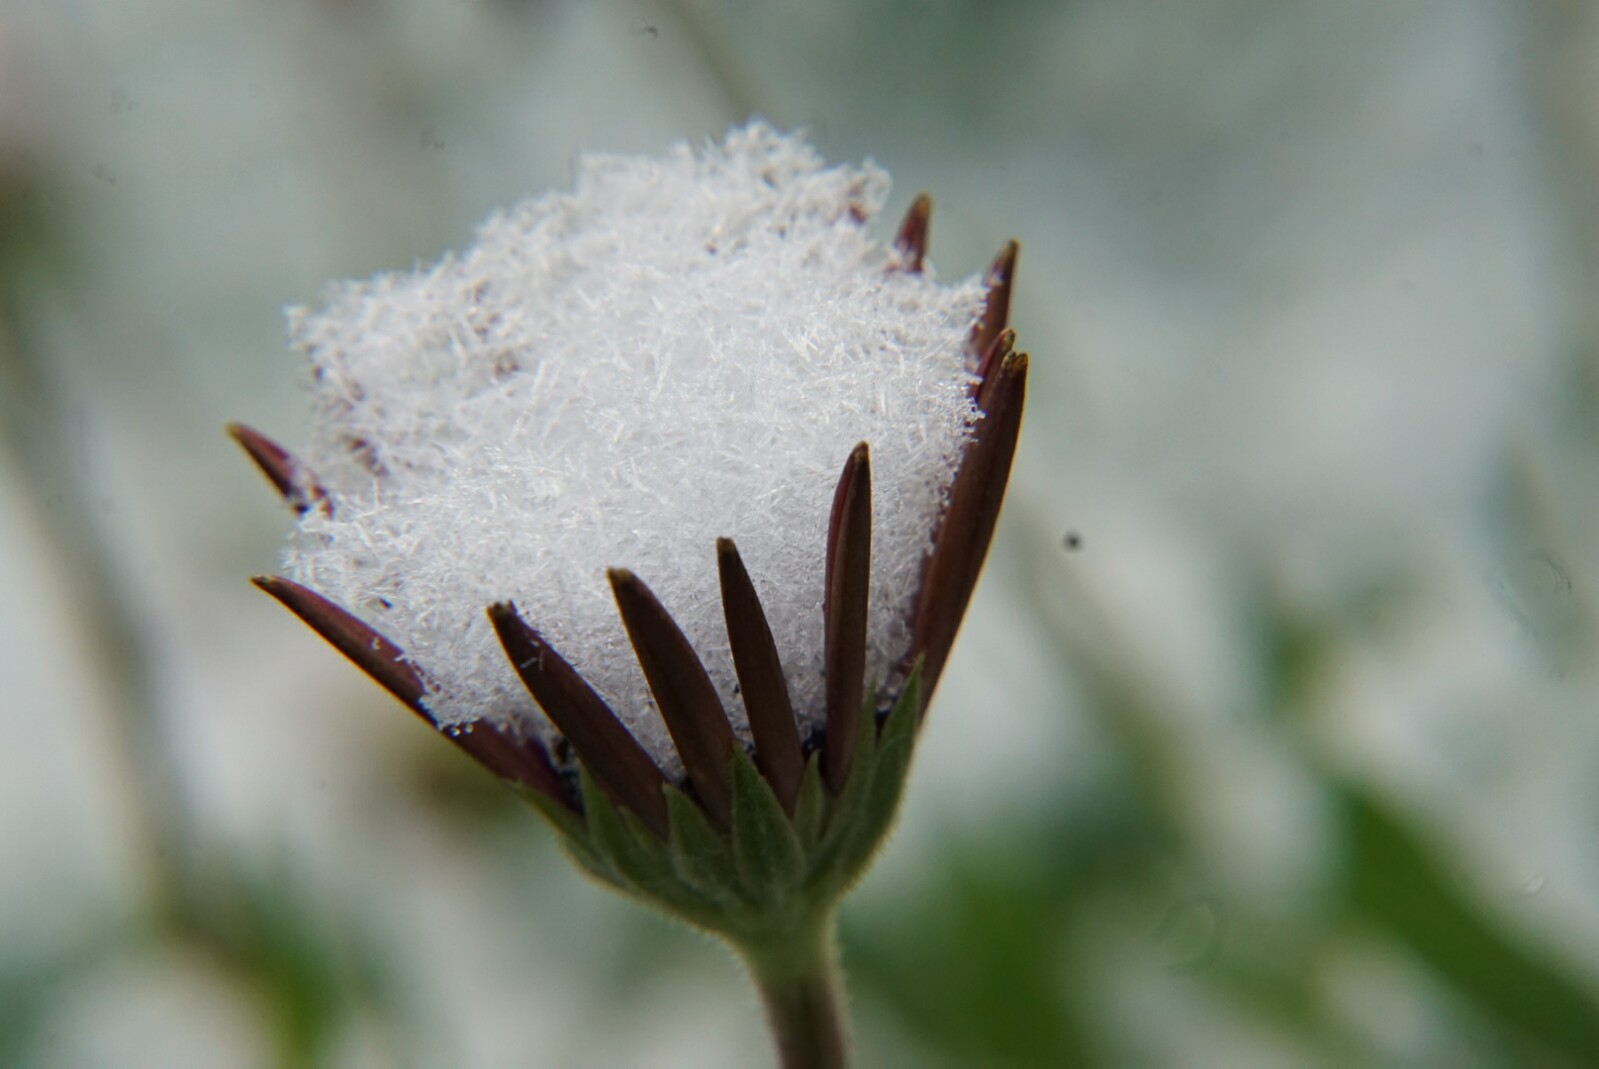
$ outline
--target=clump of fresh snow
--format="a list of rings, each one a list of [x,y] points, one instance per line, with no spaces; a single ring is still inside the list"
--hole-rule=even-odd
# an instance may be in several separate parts
[[[575,193],[538,196],[484,222],[473,245],[422,270],[333,285],[322,309],[291,311],[292,340],[313,364],[313,436],[302,457],[328,492],[333,509],[307,511],[286,553],[288,574],[358,614],[398,644],[432,680],[427,706],[442,725],[486,719],[552,734],[501,651],[484,608],[509,598],[602,695],[668,770],[679,768],[617,615],[605,572],[626,566],[653,589],[699,651],[739,729],[744,729],[719,596],[714,539],[734,538],[766,607],[805,733],[823,719],[822,602],[824,547],[832,494],[851,447],[864,439],[872,449],[874,520],[869,676],[888,681],[909,645],[908,614],[936,518],[973,419],[963,348],[983,297],[976,277],[951,287],[897,268],[898,254],[871,240],[862,224],[881,208],[889,178],[874,165],[826,167],[808,143],[755,123],[699,150],[679,143],[662,158],[586,157]]]

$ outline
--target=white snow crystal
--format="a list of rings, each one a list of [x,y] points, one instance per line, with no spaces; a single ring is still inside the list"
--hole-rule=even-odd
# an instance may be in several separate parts
[[[306,512],[286,554],[287,574],[355,612],[401,647],[432,681],[426,705],[442,726],[481,719],[552,735],[500,649],[484,608],[509,598],[606,699],[665,769],[680,769],[616,613],[605,569],[626,566],[651,587],[696,646],[746,740],[719,596],[714,539],[734,538],[767,610],[805,735],[823,722],[822,606],[824,545],[833,490],[851,448],[862,439],[872,446],[874,528],[868,678],[887,682],[909,645],[908,614],[934,524],[974,418],[963,348],[983,297],[976,277],[951,288],[898,268],[898,254],[872,241],[862,224],[881,208],[889,178],[874,165],[827,167],[807,143],[756,122],[698,150],[678,143],[661,159],[589,157],[580,162],[576,193],[538,196],[484,222],[473,245],[427,268],[331,286],[322,310],[290,312],[292,340],[313,364],[313,439],[301,455],[334,506]]]

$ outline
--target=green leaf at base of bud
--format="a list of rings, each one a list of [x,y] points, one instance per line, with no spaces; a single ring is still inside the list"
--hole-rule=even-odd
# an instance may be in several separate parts
[[[749,755],[737,747],[731,757],[731,828],[721,831],[689,793],[672,786],[665,787],[670,835],[663,841],[629,810],[618,807],[587,773],[581,774],[582,815],[532,797],[579,866],[602,882],[683,921],[727,939],[750,961],[782,958],[784,945],[796,939],[811,942],[816,931],[829,928],[839,900],[864,874],[893,826],[912,755],[921,706],[920,663],[916,664],[886,719],[864,709],[848,778],[835,796],[824,785],[816,754],[810,755],[792,813],[788,813]]]

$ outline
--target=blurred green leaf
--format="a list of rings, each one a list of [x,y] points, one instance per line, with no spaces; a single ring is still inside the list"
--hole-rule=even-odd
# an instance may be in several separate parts
[[[279,1063],[285,1067],[325,1065],[339,1036],[359,1011],[384,1009],[391,1024],[401,1020],[385,978],[389,973],[372,940],[366,939],[356,910],[340,910],[330,919],[323,899],[294,864],[282,859],[266,866],[242,858],[194,883],[188,906],[168,934],[214,957],[257,992],[276,1031]]]
[[[1376,799],[1358,789],[1346,786],[1340,793],[1348,835],[1344,893],[1353,913],[1411,951],[1492,1019],[1577,1065],[1599,1065],[1599,998],[1558,967],[1519,945],[1470,900],[1461,880],[1451,876],[1422,839]]]
[[[1084,869],[1117,862],[1111,855],[1056,833],[1001,827],[982,841],[953,842],[939,855],[941,863],[917,881],[915,895],[864,917],[846,907],[843,915],[844,961],[855,989],[887,1006],[910,1033],[951,1056],[951,1064],[995,1066],[1059,1066],[1095,1064],[1075,1006],[1070,934],[1084,892],[1097,885],[1099,877]]]
[[[38,1037],[39,1029],[52,1010],[61,991],[112,954],[121,943],[121,933],[108,929],[87,933],[81,942],[49,955],[23,956],[0,954],[0,1066],[19,1066],[31,1064],[28,1055]]]

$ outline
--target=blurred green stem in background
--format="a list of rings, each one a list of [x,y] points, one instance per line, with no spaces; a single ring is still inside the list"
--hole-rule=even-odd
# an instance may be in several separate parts
[[[146,866],[141,876],[155,914],[165,918],[181,917],[189,846],[188,818],[150,675],[147,644],[106,539],[105,526],[90,507],[82,433],[87,417],[68,400],[66,385],[35,334],[29,308],[69,287],[74,265],[70,234],[43,194],[52,179],[41,167],[21,165],[0,174],[0,434],[0,446],[10,455],[35,508],[31,509],[59,560],[58,578],[73,587],[67,603],[75,607],[89,653],[85,660],[98,667],[110,711],[104,753],[121,762],[120,776],[135,801],[127,809],[135,848],[128,852]]]
[[[684,34],[723,98],[732,122],[768,113],[755,84],[737,52],[720,29],[716,16],[706,10],[703,0],[666,0],[666,5],[680,24]]]
[[[0,171],[0,449],[18,474],[33,519],[47,534],[39,543],[56,553],[56,579],[66,585],[88,664],[94,666],[105,698],[102,743],[93,757],[108,761],[127,800],[117,814],[127,824],[140,898],[130,910],[118,903],[112,924],[90,930],[58,960],[27,961],[24,976],[0,975],[0,1064],[28,1047],[32,1030],[49,1010],[49,992],[95,969],[120,952],[149,950],[151,936],[185,945],[245,983],[271,1025],[277,1063],[285,1067],[322,1064],[341,1029],[362,1006],[383,998],[373,957],[357,940],[329,936],[306,877],[286,858],[266,870],[224,848],[191,810],[155,674],[151,629],[110,524],[94,505],[93,400],[75,392],[71,359],[52,350],[36,319],[55,302],[71,298],[79,263],[73,229],[45,191],[57,184],[50,168],[31,160]],[[9,988],[27,994],[11,1000]]]

